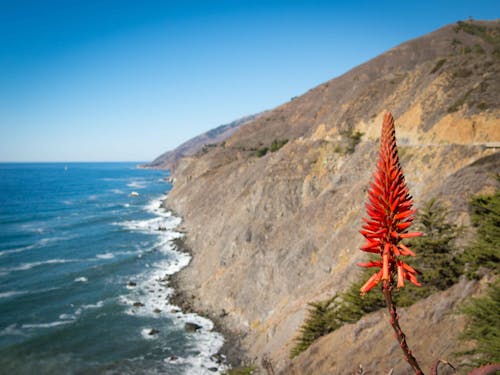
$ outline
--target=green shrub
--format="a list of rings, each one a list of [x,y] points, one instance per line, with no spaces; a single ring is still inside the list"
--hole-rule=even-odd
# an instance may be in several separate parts
[[[480,365],[490,363],[500,363],[500,278],[494,284],[490,286],[485,297],[475,298],[461,309],[463,313],[467,316],[469,322],[460,338],[467,340],[473,340],[475,343],[475,348],[468,354],[476,354],[478,357],[476,365]]]
[[[279,150],[281,148],[287,143],[288,143],[288,139],[282,139],[280,140],[276,139],[271,143],[270,150],[271,152],[275,152]]]
[[[472,222],[477,229],[477,234],[474,243],[465,250],[462,257],[465,264],[466,262],[466,273],[468,277],[475,278],[479,277],[477,273],[481,267],[491,270],[498,274],[500,270],[500,189],[494,195],[484,195],[473,198],[470,205]]]
[[[288,143],[288,139],[276,139],[274,140],[273,140],[270,146],[265,146],[258,149],[257,149],[255,154],[258,158],[259,157],[265,156],[268,152],[275,152],[282,148],[284,145]]]
[[[472,22],[458,21],[455,28],[455,32],[463,31],[469,34],[474,35],[479,37],[485,41],[491,44],[500,44],[500,27],[489,28],[485,26]]]
[[[262,157],[266,155],[269,150],[269,148],[267,147],[263,147],[259,149],[256,152],[257,157]]]

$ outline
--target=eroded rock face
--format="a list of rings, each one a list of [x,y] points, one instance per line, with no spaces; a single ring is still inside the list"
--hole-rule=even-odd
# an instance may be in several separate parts
[[[182,159],[174,172],[176,183],[167,200],[167,205],[183,216],[188,243],[194,255],[191,265],[179,274],[179,288],[193,299],[195,307],[220,318],[227,327],[241,337],[241,344],[250,358],[259,358],[267,354],[278,370],[287,366],[290,347],[304,318],[307,302],[325,298],[347,287],[357,276],[356,264],[364,255],[358,250],[363,238],[358,234],[368,185],[375,162],[382,116],[389,109],[394,112],[401,163],[417,207],[431,198],[437,198],[453,206],[452,217],[463,225],[468,223],[467,202],[472,195],[491,191],[499,186],[493,174],[500,169],[500,154],[497,147],[500,140],[500,60],[492,55],[490,45],[479,37],[456,31],[450,26],[403,45],[327,83],[241,127],[223,146],[213,147],[206,154]],[[451,41],[455,38],[463,45],[480,44],[486,53],[462,55]],[[277,151],[258,158],[256,152],[276,139],[288,139],[288,143]],[[357,145],[353,141],[357,130],[364,133]],[[410,330],[417,330],[418,321],[409,321]],[[448,347],[453,338],[435,344]],[[367,364],[376,356],[365,352]],[[471,73],[458,72],[464,67],[471,67]],[[447,60],[434,72],[439,61]],[[356,353],[345,351],[347,357]],[[499,27],[493,21],[489,27]]]

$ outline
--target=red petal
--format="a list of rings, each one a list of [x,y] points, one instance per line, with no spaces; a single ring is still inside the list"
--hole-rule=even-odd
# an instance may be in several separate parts
[[[363,263],[358,263],[356,264],[360,267],[367,267],[365,268],[374,267],[382,267],[382,262],[380,261],[369,261],[371,262]]]
[[[411,238],[421,236],[424,234],[421,232],[410,232],[408,233],[403,233],[399,235],[401,239],[402,238]]]
[[[398,245],[400,249],[402,254],[408,256],[415,256],[415,253],[413,252],[406,246],[403,243],[399,243]]]
[[[381,271],[371,276],[370,278],[360,289],[361,294],[365,294],[380,282]]]

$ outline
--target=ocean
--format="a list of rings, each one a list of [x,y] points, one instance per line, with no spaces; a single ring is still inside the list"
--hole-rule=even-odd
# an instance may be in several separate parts
[[[172,291],[167,277],[189,264],[190,256],[177,250],[174,240],[182,235],[174,230],[182,220],[160,206],[171,187],[165,179],[169,174],[165,171],[136,169],[133,163],[0,163],[0,374],[7,374],[221,374],[226,368],[216,354],[223,344],[223,337],[213,330],[213,322],[194,314],[185,314],[169,302]],[[192,333],[185,329],[185,323],[194,323],[201,327]]]

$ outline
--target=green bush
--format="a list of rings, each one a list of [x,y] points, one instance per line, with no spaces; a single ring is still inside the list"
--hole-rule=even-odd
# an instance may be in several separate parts
[[[500,363],[500,279],[497,279],[496,283],[490,286],[486,296],[479,298],[475,298],[461,309],[464,314],[468,317],[469,322],[460,338],[467,340],[472,340],[476,343],[475,348],[468,354],[477,354],[477,360],[476,366],[489,363]]]
[[[285,145],[288,141],[288,139],[282,139],[280,140],[276,139],[271,143],[270,150],[271,152],[275,152],[277,151]]]
[[[259,149],[256,152],[257,157],[262,157],[266,155],[269,150],[269,148],[267,147],[263,147]]]
[[[478,272],[480,268],[485,268],[493,271],[498,274],[500,269],[500,189],[494,195],[484,195],[476,197],[472,200],[470,206],[472,223],[477,229],[477,234],[474,243],[465,250],[462,257],[465,264],[466,262],[466,276],[473,278],[479,278]]]
[[[477,36],[489,43],[497,46],[500,42],[500,28],[498,27],[489,28],[487,27],[470,21],[466,22],[462,21],[458,21],[455,28],[455,32],[463,31],[469,34]]]
[[[287,142],[288,144],[288,139],[276,139],[274,140],[273,140],[270,146],[265,146],[260,148],[256,150],[256,156],[259,157],[265,156],[268,152],[275,152],[282,148]]]

